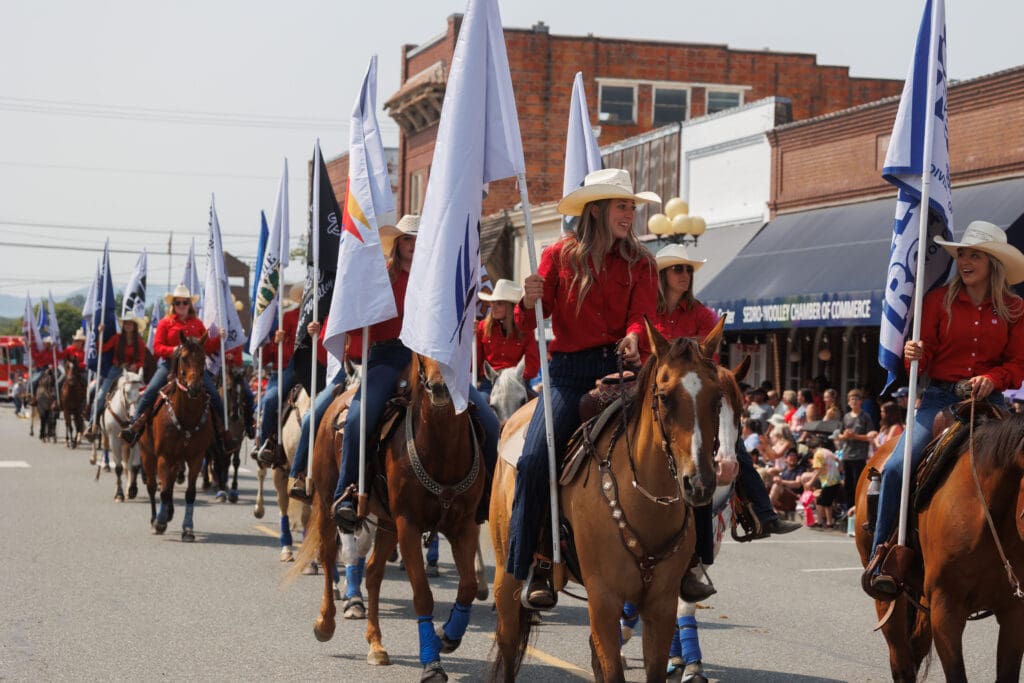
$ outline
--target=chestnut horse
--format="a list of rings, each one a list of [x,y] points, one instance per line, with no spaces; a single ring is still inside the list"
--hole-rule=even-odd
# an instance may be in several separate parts
[[[987,610],[995,615],[999,624],[997,652],[997,681],[1018,681],[1024,647],[1024,595],[1016,594],[1010,578],[1024,567],[1024,415],[1015,414],[1005,420],[983,423],[974,428],[973,449],[966,442],[945,480],[916,518],[921,555],[907,583],[920,597],[928,612],[913,609],[904,595],[897,598],[891,616],[881,629],[889,647],[891,673],[895,681],[915,681],[920,667],[934,641],[947,681],[967,681],[961,638],[969,616]],[[867,510],[866,494],[870,467],[880,471],[895,445],[891,439],[870,459],[858,483],[856,510]],[[858,523],[855,537],[863,565],[868,561],[873,536]],[[876,600],[877,614],[882,617],[891,605]],[[996,542],[986,520],[986,506],[995,530]],[[1010,567],[1004,566],[999,550],[1000,544]]]
[[[70,360],[64,360],[65,377],[60,389],[60,406],[63,412],[65,421],[65,435],[66,445],[70,448],[77,448],[85,427],[83,411],[86,398],[86,379],[82,370],[78,367],[77,362]]]
[[[479,538],[475,515],[486,478],[480,445],[483,439],[474,433],[468,410],[457,414],[437,363],[414,353],[407,375],[409,403],[385,442],[376,478],[367,481],[367,514],[378,519],[373,550],[366,567],[368,664],[390,665],[389,655],[382,644],[379,614],[380,589],[387,560],[398,544],[405,562],[405,571],[413,590],[413,604],[418,621],[422,681],[448,680],[440,662],[440,652],[453,652],[460,644],[469,620],[470,608],[478,587],[473,564]],[[338,476],[342,434],[333,427],[344,422],[338,414],[346,408],[353,389],[333,401],[318,429],[313,462],[314,495],[308,535],[292,572],[294,578],[317,552],[321,567],[333,568],[337,549],[337,533],[329,511]],[[433,622],[434,601],[426,575],[421,544],[422,533],[436,529],[448,538],[459,575],[456,603],[447,622],[435,632]],[[321,642],[331,639],[335,629],[335,611],[331,571],[324,571],[323,601],[313,632]],[[367,442],[367,461],[373,459],[376,444]]]
[[[182,527],[182,541],[195,541],[193,517],[196,494],[196,482],[201,470],[203,459],[214,437],[214,426],[209,397],[203,387],[203,375],[206,357],[204,347],[207,337],[206,333],[198,339],[180,334],[180,345],[172,357],[167,385],[161,389],[161,402],[140,442],[143,464],[151,507],[151,525],[155,534],[163,534],[173,516],[173,489],[176,478],[187,467],[186,509]],[[156,494],[158,483],[160,490],[160,507],[158,512],[156,506]]]
[[[670,646],[675,630],[675,611],[680,583],[696,546],[692,507],[709,502],[716,487],[715,456],[722,396],[717,369],[710,360],[721,341],[723,321],[700,344],[684,337],[670,343],[647,322],[647,333],[653,353],[639,373],[636,400],[627,412],[625,428],[616,417],[606,431],[593,437],[596,456],[586,459],[576,477],[560,488],[560,511],[573,529],[583,583],[587,589],[591,634],[592,669],[598,681],[624,681],[620,655],[619,618],[626,600],[636,605],[643,621],[643,647],[647,680],[664,680]],[[504,459],[506,448],[513,448],[533,416],[536,400],[523,407],[505,425],[492,491],[490,519],[497,566],[494,587],[498,619],[496,638],[498,653],[492,675],[514,681],[526,649],[532,619],[520,602],[520,583],[505,571],[516,470]]]

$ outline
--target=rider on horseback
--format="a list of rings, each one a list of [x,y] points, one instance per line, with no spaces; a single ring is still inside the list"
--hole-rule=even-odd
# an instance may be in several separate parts
[[[171,359],[180,344],[180,335],[197,339],[207,333],[206,327],[197,316],[194,305],[199,299],[199,295],[192,295],[184,284],[179,284],[172,293],[166,294],[164,298],[169,307],[169,312],[158,324],[154,336],[153,353],[159,359],[157,368],[137,406],[132,424],[121,432],[122,438],[130,445],[137,443],[150,417],[150,411],[159,393],[167,383]],[[209,372],[204,372],[203,385],[210,397],[211,413],[217,427],[216,432],[225,444],[230,441],[230,436],[226,433],[222,424],[223,404]],[[212,335],[207,339],[204,349],[208,355],[219,351],[219,339]]]
[[[259,406],[260,414],[260,430],[257,441],[259,446],[252,457],[267,468],[279,462],[277,443],[277,421],[282,397],[287,397],[298,379],[293,358],[303,285],[298,282],[290,288],[288,297],[282,300],[282,328],[275,331],[273,339],[265,344],[262,349],[263,360],[267,363],[277,363],[277,349],[279,344],[283,344],[282,352],[281,373],[271,372]]]
[[[538,347],[533,335],[523,333],[516,324],[513,316],[514,307],[522,297],[522,289],[510,280],[499,279],[492,294],[480,292],[479,299],[490,302],[490,308],[486,317],[477,324],[476,336],[478,371],[478,387],[483,394],[490,397],[491,383],[482,370],[485,360],[495,372],[516,366],[525,355],[526,360],[523,375],[524,380],[528,381],[537,376],[539,369]]]
[[[84,345],[86,337],[82,329],[78,328],[72,338],[72,344],[64,349],[61,355],[61,359],[73,361],[78,370],[85,368],[85,356]]]
[[[110,390],[114,386],[124,370],[140,372],[145,360],[145,343],[142,337],[141,330],[146,324],[144,320],[137,319],[131,311],[122,313],[121,320],[121,332],[115,334],[109,338],[102,348],[103,353],[113,351],[113,357],[105,378],[96,398],[100,413],[106,406],[106,398]],[[83,436],[91,441],[97,432],[97,425],[91,423]],[[97,329],[101,336],[104,327],[101,323]],[[92,415],[92,410],[87,410],[87,415]]]
[[[388,256],[388,271],[391,279],[398,316],[376,324],[369,328],[370,337],[369,356],[365,363],[360,385],[348,410],[342,444],[342,461],[331,514],[335,522],[344,533],[353,533],[358,523],[355,501],[360,437],[359,418],[361,410],[367,410],[366,423],[369,435],[375,433],[387,402],[394,393],[411,360],[411,352],[398,338],[402,327],[405,298],[419,224],[419,215],[404,215],[396,226],[382,226],[380,230],[382,248]],[[470,386],[469,399],[476,407],[477,415],[485,430],[484,456],[488,472],[492,473],[497,457],[498,422],[487,401],[476,387]],[[362,330],[349,332],[349,349],[361,349]]]
[[[921,372],[931,377],[921,395],[915,419],[911,454],[912,467],[916,468],[932,435],[933,420],[941,411],[966,397],[958,394],[958,385],[965,386],[974,400],[987,398],[995,404],[1003,404],[1002,391],[1020,386],[1024,376],[1024,301],[1010,290],[1009,285],[1024,281],[1024,254],[1007,242],[1005,232],[996,225],[981,220],[968,225],[961,242],[949,242],[937,236],[934,240],[955,258],[956,272],[948,284],[925,295],[922,308],[921,341],[906,341],[904,348],[905,364],[918,359]],[[865,572],[865,587],[870,587],[869,595],[877,599],[892,599],[901,591],[905,579],[897,562],[885,562],[890,550],[894,548],[891,537],[899,508],[906,434],[904,432],[883,469],[871,557]]]
[[[31,351],[31,357],[33,370],[30,376],[29,383],[29,395],[34,396],[38,382],[43,375],[47,370],[52,368],[54,362],[53,339],[49,335],[42,338],[43,345],[43,349],[37,350],[33,347]]]

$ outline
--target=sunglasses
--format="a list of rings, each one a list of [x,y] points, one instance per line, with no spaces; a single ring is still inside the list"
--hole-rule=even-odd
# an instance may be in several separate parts
[[[191,300],[174,300],[173,303],[174,306],[186,306],[191,304]]]
[[[669,267],[670,271],[676,274],[680,274],[684,273],[693,274],[693,266],[688,264],[676,264]]]

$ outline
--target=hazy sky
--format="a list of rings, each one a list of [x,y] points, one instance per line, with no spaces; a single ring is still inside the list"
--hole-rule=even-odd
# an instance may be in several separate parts
[[[284,158],[289,159],[292,240],[305,230],[307,193],[306,163],[318,135],[327,158],[347,150],[350,111],[370,54],[379,54],[379,105],[398,89],[401,45],[423,43],[445,30],[447,16],[466,9],[460,0],[266,2],[251,0],[182,0],[160,3],[132,0],[0,0],[0,189],[0,294],[38,296],[51,287],[56,297],[88,284],[106,236],[113,247],[134,253],[112,255],[115,287],[123,287],[141,247],[149,248],[150,284],[168,281],[167,233],[173,229],[173,251],[184,254],[195,235],[200,270],[205,272],[205,238],[210,193],[215,193],[226,249],[250,260],[255,255],[259,210],[271,212]],[[821,64],[849,65],[853,75],[904,78],[924,3],[916,0],[817,0],[719,0],[713,3],[676,0],[631,0],[627,2],[508,0],[500,3],[504,26],[527,28],[542,19],[553,33],[725,44],[737,48],[816,53]],[[1024,20],[1022,0],[951,0],[947,1],[950,77],[963,80],[1024,62],[1020,33]],[[398,127],[381,112],[386,143],[397,144]],[[170,272],[174,284],[180,279],[184,258],[175,255]],[[16,244],[74,247],[75,251],[23,247]],[[299,268],[292,268],[288,279],[300,278]]]

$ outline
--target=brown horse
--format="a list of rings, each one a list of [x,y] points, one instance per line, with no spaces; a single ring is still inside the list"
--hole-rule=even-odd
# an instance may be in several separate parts
[[[66,445],[71,448],[77,448],[84,430],[84,407],[86,399],[86,378],[76,362],[71,360],[64,360],[65,378],[60,390],[60,406],[64,415],[66,431],[65,430]]]
[[[643,646],[647,680],[664,680],[674,628],[679,585],[692,557],[695,541],[692,507],[709,502],[716,485],[714,456],[722,396],[716,367],[710,360],[721,341],[721,321],[700,346],[687,338],[668,343],[649,323],[646,330],[653,352],[637,379],[637,396],[622,428],[617,417],[610,428],[595,436],[593,456],[582,464],[577,475],[560,489],[561,512],[573,529],[583,583],[587,587],[593,672],[598,681],[623,681],[624,677],[620,656],[619,620],[625,600],[637,605],[643,621]],[[505,424],[499,461],[493,484],[490,517],[497,566],[494,584],[498,621],[496,638],[498,653],[492,676],[514,681],[526,649],[531,625],[531,614],[519,603],[520,583],[505,571],[516,469],[504,460],[505,451],[528,425],[537,402],[530,402]]]
[[[34,432],[35,415],[39,415],[40,425],[39,439],[43,442],[49,439],[53,442],[57,443],[56,426],[59,412],[57,406],[58,398],[55,382],[54,372],[52,368],[46,368],[37,383],[30,402],[33,407],[33,411],[30,421],[30,437]]]
[[[228,368],[228,387],[226,391],[221,385],[218,373],[217,385],[222,400],[227,409],[227,430],[232,440],[223,449],[217,442],[212,443],[206,455],[206,465],[202,471],[203,480],[202,487],[205,492],[215,482],[217,489],[215,496],[220,503],[226,501],[234,504],[238,502],[238,470],[240,466],[240,453],[248,419],[242,394],[245,390],[244,368]],[[231,476],[231,466],[235,467]]]
[[[405,562],[405,570],[411,584],[420,637],[420,660],[424,667],[422,681],[448,680],[440,663],[440,652],[453,652],[459,645],[469,619],[469,609],[478,587],[473,565],[479,536],[474,516],[484,487],[484,467],[477,443],[483,440],[474,433],[468,411],[457,414],[438,365],[430,359],[414,354],[407,376],[409,391],[408,405],[384,444],[377,476],[366,485],[369,490],[368,513],[378,518],[373,552],[366,567],[368,622],[366,637],[370,647],[367,662],[380,666],[391,662],[381,642],[379,611],[381,585],[387,560],[398,544]],[[310,530],[292,574],[296,576],[317,551],[324,571],[324,590],[320,614],[313,631],[320,642],[331,639],[336,625],[331,573],[337,549],[337,535],[329,510],[338,476],[338,460],[342,435],[333,428],[352,390],[334,401],[319,426],[313,461],[314,496]],[[459,576],[456,604],[447,623],[435,633],[432,618],[434,602],[427,579],[421,546],[422,533],[437,529],[449,539]],[[375,444],[367,442],[367,459],[374,458]]]
[[[180,345],[172,357],[167,385],[161,389],[161,402],[140,442],[142,459],[151,506],[151,523],[154,533],[162,535],[173,516],[173,488],[176,478],[188,466],[188,482],[185,496],[186,510],[183,521],[182,541],[194,541],[193,522],[196,483],[204,456],[214,437],[214,424],[210,406],[210,400],[203,387],[203,375],[206,357],[203,346],[207,338],[206,334],[197,339],[180,334]],[[156,509],[156,494],[158,483],[160,490],[160,510]]]
[[[894,601],[892,616],[881,628],[889,648],[891,673],[895,681],[914,681],[934,641],[947,681],[967,681],[962,648],[962,634],[969,616],[987,610],[995,615],[1000,626],[997,649],[997,681],[1018,681],[1024,649],[1024,600],[1015,594],[984,513],[986,505],[1010,568],[1021,572],[1024,561],[1024,416],[1014,415],[1005,420],[985,423],[974,428],[972,455],[966,442],[943,484],[916,518],[921,558],[908,580],[909,588],[920,595],[927,612],[914,609],[902,595]],[[895,445],[891,439],[870,459],[857,487],[857,510],[867,510],[866,496],[869,468],[881,470]],[[858,523],[856,540],[863,564],[867,564],[873,535]],[[877,614],[882,617],[890,607],[890,603],[876,601]],[[976,467],[978,486],[971,469]]]

